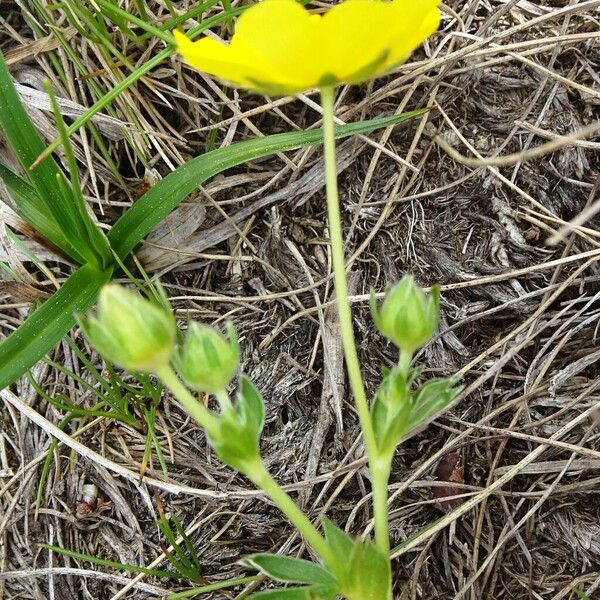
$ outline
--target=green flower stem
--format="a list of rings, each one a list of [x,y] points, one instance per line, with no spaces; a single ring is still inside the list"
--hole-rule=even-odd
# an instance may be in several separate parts
[[[248,463],[243,472],[253,483],[257,487],[263,491],[287,517],[307,542],[321,558],[325,564],[330,566],[335,564],[336,558],[323,537],[316,528],[290,497],[272,477],[260,459]],[[218,427],[217,418],[197,400],[191,395],[168,364],[157,370],[156,374],[175,396],[181,405],[208,433]],[[224,392],[216,396],[224,409],[232,406],[227,394]]]
[[[220,392],[214,394],[219,404],[222,411],[229,410],[233,410],[233,408],[228,392],[224,390]]]
[[[388,484],[391,468],[391,456],[387,454],[380,454],[374,462],[370,463],[374,518],[374,524],[376,535],[376,542],[379,549],[384,553],[386,557],[390,557],[389,528],[388,503]],[[385,532],[385,536],[384,534],[378,532]]]
[[[407,380],[410,372],[410,365],[413,357],[413,353],[405,350],[401,350],[399,358],[399,367],[403,375]]]
[[[323,112],[324,151],[329,229],[336,295],[336,299],[347,371],[360,422],[373,481],[373,501],[375,517],[375,531],[376,545],[389,557],[389,537],[387,509],[387,476],[385,486],[380,485],[382,480],[380,474],[376,473],[378,466],[377,446],[364,385],[362,378],[355,340],[347,286],[341,216],[338,193],[335,151],[334,102],[334,87],[322,87],[321,92],[321,100]]]
[[[167,364],[157,369],[156,374],[162,381],[167,388],[172,392],[185,411],[196,420],[198,424],[208,432],[217,430],[218,424],[217,418],[198,400],[193,396],[181,382],[171,367]]]
[[[263,491],[285,515],[315,552],[320,556],[326,566],[331,567],[339,562],[324,538],[312,523],[292,499],[272,477],[262,462],[258,460],[249,465],[244,474],[253,482],[255,486]]]

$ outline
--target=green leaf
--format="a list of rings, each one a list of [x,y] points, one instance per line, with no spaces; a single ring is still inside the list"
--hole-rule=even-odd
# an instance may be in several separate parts
[[[391,569],[389,559],[380,552],[373,542],[357,539],[350,557],[347,578],[344,582],[340,582],[343,594],[350,600],[391,600]]]
[[[264,573],[274,580],[290,583],[299,583],[316,584],[335,585],[335,577],[321,566],[306,560],[266,553],[261,553],[248,556],[241,561],[244,565],[254,568]]]
[[[71,275],[58,291],[34,311],[19,328],[6,338],[0,346],[0,389],[9,385],[28,370],[50,350],[75,323],[74,313],[85,312],[95,301],[100,289],[110,278],[112,274],[111,270],[101,271],[87,264]]]
[[[56,178],[61,175],[56,163],[51,158],[33,172],[29,172],[29,168],[44,148],[44,144],[23,106],[14,86],[3,56],[0,51],[0,127],[24,171],[27,172],[38,201],[38,212],[46,217],[45,222],[42,218],[37,218],[37,225],[31,224],[46,238],[46,226],[55,231],[56,227],[62,232],[62,240],[54,236],[53,242],[66,254],[78,262],[82,260],[80,255],[74,251],[62,223],[57,219],[54,209],[61,201]],[[14,178],[6,183],[11,191],[15,190],[15,182]],[[28,193],[26,200],[29,205],[37,199]],[[18,203],[22,198],[18,195],[13,200]],[[8,175],[3,168],[2,177]],[[21,185],[19,190],[23,193],[24,189]],[[23,210],[32,210],[28,207]]]
[[[52,216],[47,214],[43,209],[44,204],[33,187],[0,162],[0,177],[11,195],[3,200],[9,207],[44,238],[71,258],[75,259],[79,262],[81,258],[65,237],[60,228]]]
[[[431,379],[426,383],[416,392],[410,417],[409,429],[412,429],[431,416],[435,414],[447,406],[460,392],[460,388],[454,387],[456,380],[452,378]]]
[[[378,449],[382,455],[390,456],[394,451],[408,427],[413,402],[409,387],[409,383],[401,366],[397,365],[392,369],[385,372],[371,407],[371,416]]]
[[[337,596],[337,591],[333,588],[325,586],[310,586],[310,587],[269,590],[264,591],[253,594],[250,598],[254,599],[273,600],[332,600]]]
[[[241,379],[240,389],[237,408],[243,423],[247,423],[253,431],[259,440],[264,424],[265,413],[263,397],[251,381],[245,375]]]
[[[18,204],[23,201],[26,205],[17,213],[31,215],[33,211],[31,205],[37,200],[37,214],[32,225],[62,251],[78,263],[83,264],[90,258],[96,258],[92,248],[103,243],[104,256],[109,257],[109,249],[102,235],[87,213],[82,198],[80,204],[54,159],[49,158],[34,169],[30,168],[45,146],[21,102],[3,57],[0,52],[0,126],[36,193],[37,198],[30,193],[24,195],[25,188],[21,185],[13,201]],[[8,176],[11,193],[16,190],[16,180],[3,168],[2,177]],[[56,235],[56,228],[61,232],[61,236]],[[59,119],[59,131],[61,123]]]
[[[209,178],[230,168],[248,161],[280,152],[294,149],[322,142],[323,134],[321,129],[310,130],[272,135],[257,139],[240,142],[227,147],[217,149],[192,159],[159,181],[130,208],[114,225],[108,235],[109,240],[116,253],[122,260],[183,200]],[[336,137],[341,138],[363,133],[396,124],[424,114],[427,109],[376,119],[368,120],[336,127]]]
[[[64,203],[62,212],[68,219],[70,223],[68,232],[77,243],[75,244],[77,251],[85,257],[87,262],[98,264],[101,268],[105,268],[112,263],[112,254],[106,238],[102,232],[93,221],[87,211],[86,204],[81,190],[78,169],[72,146],[66,132],[66,126],[50,83],[46,80],[45,87],[53,108],[54,118],[62,141],[71,180],[69,185],[61,172],[56,176],[63,191]]]
[[[348,558],[352,552],[354,544],[353,538],[339,528],[330,520],[323,516],[322,523],[326,541],[337,560],[335,565],[331,565],[332,570],[335,570],[335,574],[339,581],[343,581],[347,576],[347,572],[349,565]]]

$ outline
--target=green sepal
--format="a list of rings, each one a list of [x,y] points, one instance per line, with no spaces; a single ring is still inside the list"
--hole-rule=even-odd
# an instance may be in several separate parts
[[[260,459],[260,439],[264,422],[264,402],[260,393],[247,377],[242,377],[237,401],[234,407],[228,408],[217,418],[218,424],[215,429],[207,432],[209,443],[223,462],[229,466],[241,472],[245,472],[248,466]]]

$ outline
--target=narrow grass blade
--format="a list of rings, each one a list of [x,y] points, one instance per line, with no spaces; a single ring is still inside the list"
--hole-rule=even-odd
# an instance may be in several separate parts
[[[90,121],[95,114],[109,106],[118,95],[172,55],[175,49],[172,45],[161,51],[144,63],[136,70],[131,73],[100,98],[84,113],[76,119],[67,129],[67,135],[70,136]],[[241,7],[228,12],[223,12],[205,20],[187,33],[193,39],[203,31],[242,12],[246,7]],[[46,160],[61,144],[61,139],[56,139],[39,154],[32,166],[36,167]]]
[[[71,558],[85,561],[105,567],[112,568],[118,570],[125,570],[132,573],[141,573],[152,576],[173,579],[180,579],[180,575],[174,572],[141,567],[134,565],[112,561],[85,554],[48,544],[40,544],[40,546],[48,550],[67,556]]]
[[[87,264],[71,275],[58,291],[33,312],[19,328],[6,338],[0,346],[0,389],[9,385],[28,370],[50,350],[75,323],[75,314],[86,311],[94,302],[102,286],[109,281],[112,274],[110,270],[101,271]]]
[[[19,205],[23,201],[22,213],[29,214],[34,213],[33,204],[37,199],[36,224],[31,223],[44,237],[48,236],[59,249],[75,260],[80,261],[80,256],[74,251],[69,239],[68,230],[65,232],[65,223],[56,218],[55,208],[61,201],[56,179],[60,172],[55,162],[50,159],[35,173],[28,173],[31,189],[35,190],[36,196],[24,192],[24,186],[18,184],[14,174],[4,167],[1,173],[11,191],[18,192],[12,200]],[[0,52],[0,128],[24,170],[27,171],[45,146],[29,118],[15,89],[3,57]]]
[[[69,220],[69,238],[78,252],[86,258],[86,262],[92,262],[105,269],[112,261],[112,254],[105,236],[95,224],[87,211],[86,204],[81,189],[78,168],[70,141],[66,133],[66,125],[59,109],[57,101],[49,82],[46,82],[45,87],[51,102],[55,120],[63,146],[71,179],[69,186],[61,172],[57,176],[64,187],[63,199],[64,203],[60,208],[61,213]]]
[[[123,259],[183,200],[209,178],[229,168],[260,157],[321,142],[323,134],[321,129],[272,135],[258,139],[253,139],[215,150],[195,158],[180,167],[161,180],[135,203],[115,224],[108,235],[111,245],[118,256]],[[336,127],[337,138],[365,133],[399,123],[424,114],[427,109],[364,121]]]
[[[139,27],[143,28],[148,32],[171,45],[174,43],[173,36],[158,28],[151,25],[144,19],[131,14],[121,8],[113,2],[108,0],[96,0],[97,4],[102,8],[104,13],[112,19],[115,23],[119,23],[122,30],[125,27],[121,23],[128,21]]]
[[[29,225],[39,233],[47,241],[65,254],[79,262],[82,258],[66,239],[56,221],[43,210],[44,205],[36,190],[30,184],[0,162],[0,178],[8,190],[11,196],[5,200],[6,204]]]

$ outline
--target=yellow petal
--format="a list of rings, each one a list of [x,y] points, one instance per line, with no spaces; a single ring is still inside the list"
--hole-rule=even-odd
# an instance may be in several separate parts
[[[346,81],[355,73],[362,71],[367,66],[378,63],[390,50],[389,30],[394,24],[395,11],[392,4],[378,0],[349,0],[335,6],[324,15],[322,23],[322,62],[340,81]]]
[[[312,87],[344,82],[355,83],[384,73],[407,58],[412,51],[438,27],[440,18],[437,0],[347,0],[331,8],[324,16],[311,14],[295,0],[264,0],[245,11],[238,20],[235,33],[229,46],[208,38],[193,43],[180,33],[174,32],[179,51],[190,64],[198,69],[220,77],[240,86],[268,93],[296,93]]]
[[[400,25],[394,33],[394,39],[388,64],[390,68],[401,62],[405,61],[415,49],[433,33],[439,26],[441,18],[439,7],[439,0],[421,0],[417,3],[413,0],[394,0],[393,4],[401,21]]]
[[[194,43],[182,33],[178,31],[173,31],[178,50],[185,60],[193,67],[208,74],[215,75],[225,80],[240,86],[245,87],[249,85],[248,76],[260,77],[264,75],[253,66],[246,61],[240,62],[239,57],[232,52],[230,47],[211,38],[205,37]]]
[[[302,90],[317,85],[321,71],[319,56],[319,31],[320,17],[312,15],[294,0],[264,0],[244,12],[239,18],[231,46],[239,58],[251,57],[252,63],[267,75],[266,83]]]

